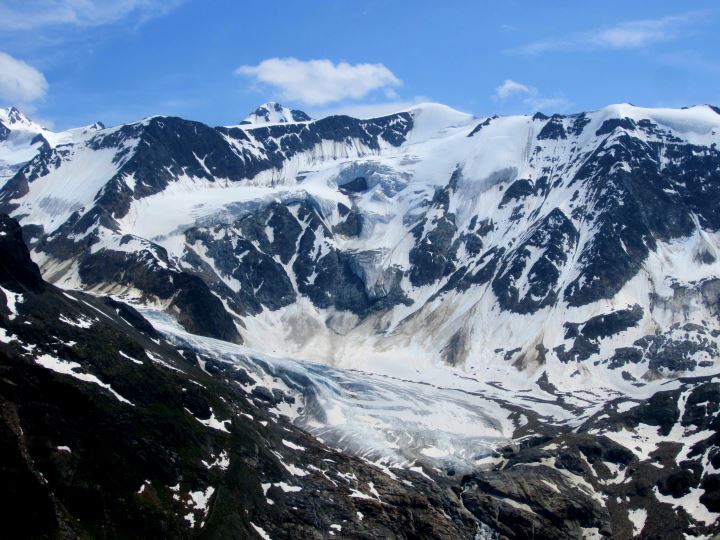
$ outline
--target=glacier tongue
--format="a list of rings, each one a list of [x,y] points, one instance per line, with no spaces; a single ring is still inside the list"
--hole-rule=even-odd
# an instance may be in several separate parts
[[[408,380],[354,370],[341,369],[322,364],[271,356],[234,344],[189,334],[161,312],[143,311],[155,326],[179,344],[190,346],[202,357],[228,363],[247,371],[257,382],[243,386],[249,393],[255,388],[279,389],[293,396],[297,400],[291,405],[279,403],[276,410],[332,447],[338,447],[388,467],[409,467],[419,462],[432,466],[455,467],[461,470],[469,470],[491,455],[495,448],[509,443],[517,424],[510,417],[513,413],[502,405],[502,392],[476,381],[460,380],[444,372],[442,382],[433,376],[431,384],[424,375]],[[550,406],[554,413],[569,418],[569,413],[558,407]]]
[[[287,417],[328,445],[360,456],[382,467],[397,468],[427,467],[441,474],[463,472],[490,467],[497,462],[499,450],[529,437],[560,433],[576,427],[596,416],[608,403],[651,396],[656,390],[678,388],[680,383],[669,384],[660,382],[639,392],[622,393],[599,387],[591,391],[584,389],[570,391],[544,390],[536,385],[520,391],[440,366],[405,371],[403,376],[340,368],[295,358],[286,358],[265,354],[244,346],[188,333],[162,311],[142,309],[143,313],[169,340],[198,352],[201,362],[220,363],[230,366],[223,376],[233,378],[233,372],[239,370],[249,375],[236,378],[249,396],[267,396],[273,406],[270,410]]]

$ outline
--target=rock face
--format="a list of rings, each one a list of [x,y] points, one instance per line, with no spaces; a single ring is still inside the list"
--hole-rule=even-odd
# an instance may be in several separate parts
[[[0,267],[0,282],[11,289],[22,288],[37,292],[43,291],[45,287],[39,268],[31,259],[29,252],[23,240],[21,228],[17,221],[5,215],[0,214],[0,252],[3,256],[3,263]]]
[[[657,393],[647,400],[610,403],[575,431],[526,439],[520,446],[501,449],[494,469],[465,476],[462,497],[466,507],[489,526],[508,538],[582,538],[594,534],[610,538],[684,538],[690,536],[711,537],[720,527],[717,501],[720,493],[716,475],[705,464],[718,459],[720,386],[708,379],[685,380],[679,389]]]

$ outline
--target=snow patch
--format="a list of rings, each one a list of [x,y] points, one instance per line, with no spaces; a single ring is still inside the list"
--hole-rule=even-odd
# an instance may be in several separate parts
[[[113,390],[109,384],[104,383],[94,375],[86,373],[78,373],[76,370],[82,367],[79,363],[61,360],[48,354],[43,354],[35,359],[35,362],[45,368],[60,374],[69,375],[84,382],[89,382],[97,385],[109,391],[115,398],[124,403],[134,406],[134,404]]]

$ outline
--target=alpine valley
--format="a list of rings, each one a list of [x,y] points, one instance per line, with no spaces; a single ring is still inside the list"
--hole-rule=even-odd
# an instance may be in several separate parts
[[[622,103],[579,115],[476,117],[436,104],[425,104],[379,118],[328,117],[315,120],[303,112],[267,102],[237,125],[214,127],[181,118],[157,116],[109,128],[100,123],[58,133],[43,128],[14,108],[0,110],[0,500],[4,534],[52,538],[288,538],[651,539],[718,538],[720,520],[720,109],[706,105],[677,109],[649,109]]]

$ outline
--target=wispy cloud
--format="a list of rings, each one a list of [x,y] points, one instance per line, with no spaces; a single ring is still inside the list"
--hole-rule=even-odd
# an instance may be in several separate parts
[[[590,50],[608,49],[613,50],[630,49],[646,47],[658,43],[676,40],[690,33],[695,27],[705,23],[713,12],[705,10],[688,12],[683,14],[652,19],[637,20],[620,22],[614,25],[595,28],[585,32],[575,33],[563,38],[534,41],[506,51],[514,54],[535,55],[551,51]]]
[[[541,95],[537,88],[532,86],[515,81],[507,78],[503,83],[496,87],[495,92],[492,97],[493,101],[500,102],[517,101],[525,108],[534,111],[544,110],[561,111],[566,109],[571,105],[569,101],[562,97],[549,97]]]
[[[531,94],[532,92],[531,88],[521,83],[508,79],[496,88],[495,95],[496,99],[504,99],[508,97],[512,94]]]
[[[384,89],[389,97],[395,97],[393,87],[401,86],[401,81],[383,64],[349,64],[344,62],[336,63],[326,59],[304,61],[293,58],[271,58],[261,62],[255,66],[242,66],[236,69],[235,74],[251,77],[256,83],[270,86],[278,93],[281,99],[300,102],[311,105],[322,105],[349,99],[361,99],[374,91]]]
[[[0,101],[13,104],[27,104],[42,98],[47,92],[48,84],[44,75],[32,66],[5,53],[0,51]]]
[[[0,6],[0,29],[9,30],[28,30],[56,26],[94,27],[112,23],[133,15],[142,21],[167,14],[181,4],[183,0],[4,0]]]

